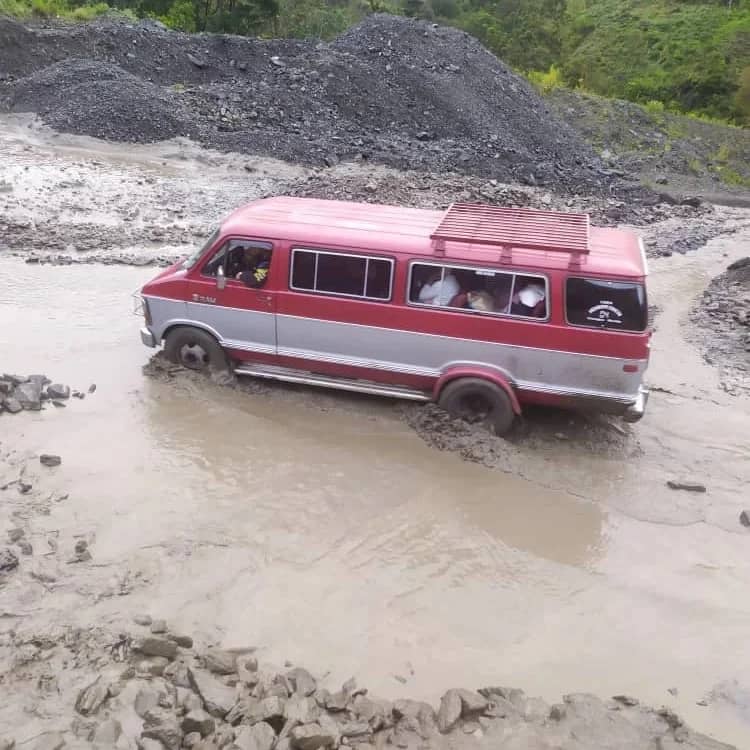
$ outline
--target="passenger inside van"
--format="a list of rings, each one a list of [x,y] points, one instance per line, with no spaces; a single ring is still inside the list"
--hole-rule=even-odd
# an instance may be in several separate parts
[[[443,269],[437,268],[431,271],[419,290],[417,298],[419,302],[424,304],[444,306],[450,305],[461,290],[460,286],[456,278],[451,271],[447,270],[443,273]]]
[[[513,296],[510,310],[511,314],[532,317],[546,317],[546,296],[544,286],[536,281],[532,281],[524,284],[519,277],[516,282],[521,288]]]

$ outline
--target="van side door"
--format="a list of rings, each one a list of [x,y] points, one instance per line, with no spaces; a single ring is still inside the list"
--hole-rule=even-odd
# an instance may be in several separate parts
[[[249,359],[254,354],[276,354],[276,297],[274,279],[278,272],[284,275],[279,249],[273,242],[246,237],[231,237],[226,239],[210,254],[192,276],[189,283],[187,304],[188,316],[213,332],[225,348],[233,351],[239,359]]]

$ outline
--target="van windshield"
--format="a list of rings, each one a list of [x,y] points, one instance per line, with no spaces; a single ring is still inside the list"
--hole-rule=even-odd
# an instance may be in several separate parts
[[[579,326],[634,332],[644,331],[648,324],[648,313],[645,288],[642,283],[613,281],[598,279],[568,278],[566,282],[566,317],[569,324]]]
[[[182,267],[186,269],[192,268],[198,261],[206,250],[214,244],[219,234],[220,229],[216,229],[206,241],[206,242],[202,244],[198,250],[197,250],[183,261]]]

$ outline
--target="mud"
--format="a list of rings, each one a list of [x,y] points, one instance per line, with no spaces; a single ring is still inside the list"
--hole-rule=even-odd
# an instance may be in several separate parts
[[[661,228],[683,224],[685,234],[707,222],[723,234],[699,250],[651,260],[651,298],[656,324],[649,381],[654,389],[645,420],[631,427],[615,420],[545,411],[531,412],[508,441],[447,419],[437,411],[378,399],[248,381],[230,389],[153,364],[139,341],[130,298],[154,269],[86,263],[50,266],[23,261],[57,256],[142,263],[183,254],[232,206],[275,189],[330,189],[321,175],[275,162],[230,158],[176,142],[131,150],[60,136],[20,121],[3,131],[3,176],[13,189],[0,195],[0,220],[10,252],[0,259],[0,326],[4,339],[2,371],[44,371],[61,383],[98,388],[71,408],[0,416],[0,486],[22,479],[1,493],[0,529],[13,543],[17,563],[1,586],[0,673],[12,674],[14,698],[0,706],[0,726],[26,726],[18,741],[69,727],[76,690],[137,613],[146,612],[204,644],[258,647],[259,656],[277,664],[289,659],[327,677],[334,690],[353,674],[376,694],[437,701],[448,687],[515,684],[551,703],[573,691],[635,695],[646,704],[674,709],[695,729],[742,748],[750,737],[745,708],[748,561],[748,530],[738,522],[750,476],[748,400],[703,355],[687,334],[689,311],[713,277],[750,250],[747,213],[726,209],[663,219],[639,230],[659,242]],[[412,200],[445,201],[452,190],[482,190],[486,182],[424,176],[364,172],[344,164],[328,173],[344,190],[370,194],[371,179],[394,195],[410,194],[407,185],[425,185]],[[68,670],[54,658],[44,676],[27,667],[20,643],[69,643]],[[502,199],[544,201],[545,192],[490,185]],[[704,484],[707,493],[675,492],[668,481]],[[60,466],[43,466],[39,454],[61,455]],[[91,560],[73,562],[83,541]]]

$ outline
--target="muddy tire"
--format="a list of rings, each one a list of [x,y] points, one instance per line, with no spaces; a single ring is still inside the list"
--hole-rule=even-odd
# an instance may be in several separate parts
[[[438,402],[439,406],[451,415],[474,423],[483,422],[492,427],[497,435],[506,434],[513,426],[515,415],[510,398],[502,388],[487,380],[467,377],[452,381],[442,389]]]
[[[208,373],[212,371],[217,372],[229,371],[230,367],[228,359],[224,351],[215,338],[210,334],[197,328],[186,326],[182,326],[172,329],[166,336],[164,351],[167,358],[171,361],[193,370]]]

